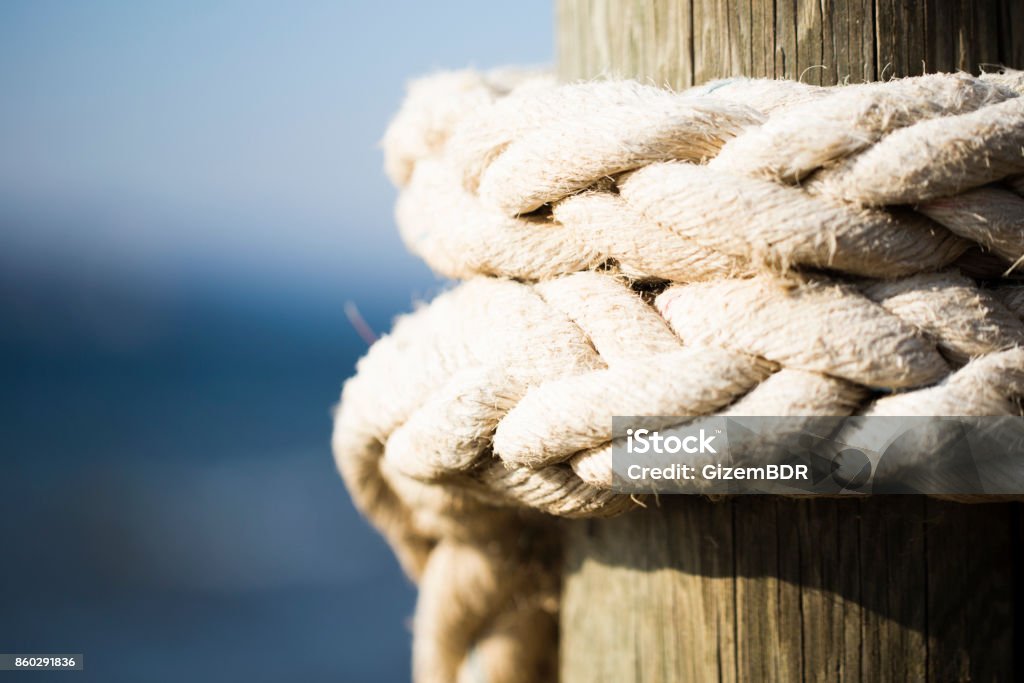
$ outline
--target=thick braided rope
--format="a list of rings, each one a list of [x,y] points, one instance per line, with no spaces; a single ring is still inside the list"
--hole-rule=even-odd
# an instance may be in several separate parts
[[[558,588],[555,517],[608,517],[643,502],[611,492],[611,415],[1017,415],[1024,390],[1024,287],[1011,280],[1024,248],[1024,102],[1019,75],[937,75],[870,85],[818,88],[790,82],[729,80],[677,94],[625,81],[556,86],[542,74],[456,72],[418,82],[385,138],[387,169],[401,189],[397,217],[407,243],[441,274],[468,280],[399,322],[369,352],[343,390],[333,441],[338,464],[357,504],[382,531],[422,590],[413,629],[416,680],[532,681],[552,677]]]
[[[1013,260],[1023,199],[1004,185],[963,193],[1024,171],[1020,150],[1024,103],[1005,78],[935,75],[876,84],[830,88],[742,80],[727,83],[707,94],[670,92],[626,81],[557,86],[532,78],[502,97],[481,77],[463,73],[436,77],[436,96],[412,98],[384,141],[393,180],[403,187],[398,206],[399,223],[408,244],[440,273],[460,278],[483,274],[535,280],[609,264],[630,277],[691,281],[741,275],[753,269],[810,266],[871,277],[894,277],[948,266],[973,245]],[[445,122],[423,134],[433,146],[409,145],[408,120]],[[738,96],[753,82],[754,98],[742,105]],[[773,86],[791,99],[763,95]],[[960,194],[957,205],[942,198]],[[462,88],[455,97],[451,80]]]

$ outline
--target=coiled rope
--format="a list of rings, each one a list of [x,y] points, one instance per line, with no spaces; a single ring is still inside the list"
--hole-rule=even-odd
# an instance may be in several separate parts
[[[730,79],[679,93],[618,80],[556,86],[545,74],[463,72],[436,75],[415,83],[385,138],[386,169],[401,190],[396,214],[405,242],[440,274],[466,281],[406,317],[372,347],[344,388],[332,441],[338,464],[357,505],[384,534],[421,590],[414,623],[414,674],[417,681],[534,681],[552,677],[557,648],[558,518],[610,516],[643,502],[611,491],[611,415],[1018,415],[1024,388],[1024,286],[1015,282],[1024,248],[1024,84],[1021,73],[933,75],[881,83],[823,88],[785,81]]]

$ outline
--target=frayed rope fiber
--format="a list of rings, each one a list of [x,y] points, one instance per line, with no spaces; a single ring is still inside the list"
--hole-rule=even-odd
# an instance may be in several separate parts
[[[679,93],[622,80],[559,85],[542,72],[441,73],[415,83],[384,139],[387,173],[400,189],[396,216],[405,242],[439,274],[465,281],[396,323],[370,350],[344,388],[332,440],[338,465],[357,505],[384,534],[421,592],[414,621],[414,678],[421,683],[486,680],[490,683],[547,680],[556,677],[559,537],[556,518],[611,517],[643,503],[610,490],[612,415],[1018,415],[1024,387],[1024,286],[1015,281],[1024,248],[1024,83],[1020,72],[981,75],[943,74],[826,89],[788,81],[729,79]]]

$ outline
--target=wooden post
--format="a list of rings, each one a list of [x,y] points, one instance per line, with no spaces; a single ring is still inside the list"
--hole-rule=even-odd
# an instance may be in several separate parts
[[[749,496],[718,503],[690,496],[667,496],[656,506],[618,518],[567,525],[565,583],[562,619],[561,676],[564,683],[690,681],[1009,681],[1024,678],[1024,517],[1020,504],[961,505],[908,495],[857,500],[799,500]],[[975,72],[985,64],[1024,68],[1024,1],[1004,0],[557,0],[559,70],[564,79],[613,74],[680,88],[731,75],[789,78],[827,85],[959,69]]]
[[[559,73],[566,80],[606,74],[623,76],[679,88],[733,75],[796,79],[813,84],[829,85],[953,70],[976,72],[980,66],[1001,64],[1024,69],[1024,2],[1014,0],[557,0]]]

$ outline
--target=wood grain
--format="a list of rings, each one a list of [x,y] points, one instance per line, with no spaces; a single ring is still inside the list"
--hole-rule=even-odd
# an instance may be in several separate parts
[[[690,496],[666,496],[660,508],[642,510],[617,519],[567,524],[566,582],[563,602],[561,679],[564,683],[666,681],[1012,681],[1022,668],[1021,649],[1015,649],[1015,582],[1022,574],[1019,504],[964,505],[910,496],[879,497],[861,500],[795,500],[748,495],[721,503]]]
[[[795,79],[814,84],[830,85],[846,82],[861,82],[933,72],[960,70],[976,73],[984,65],[1002,65],[1024,69],[1024,2],[1017,0],[712,0],[557,0],[559,74],[565,81],[602,75],[628,76],[680,89],[718,78],[739,75]]]

